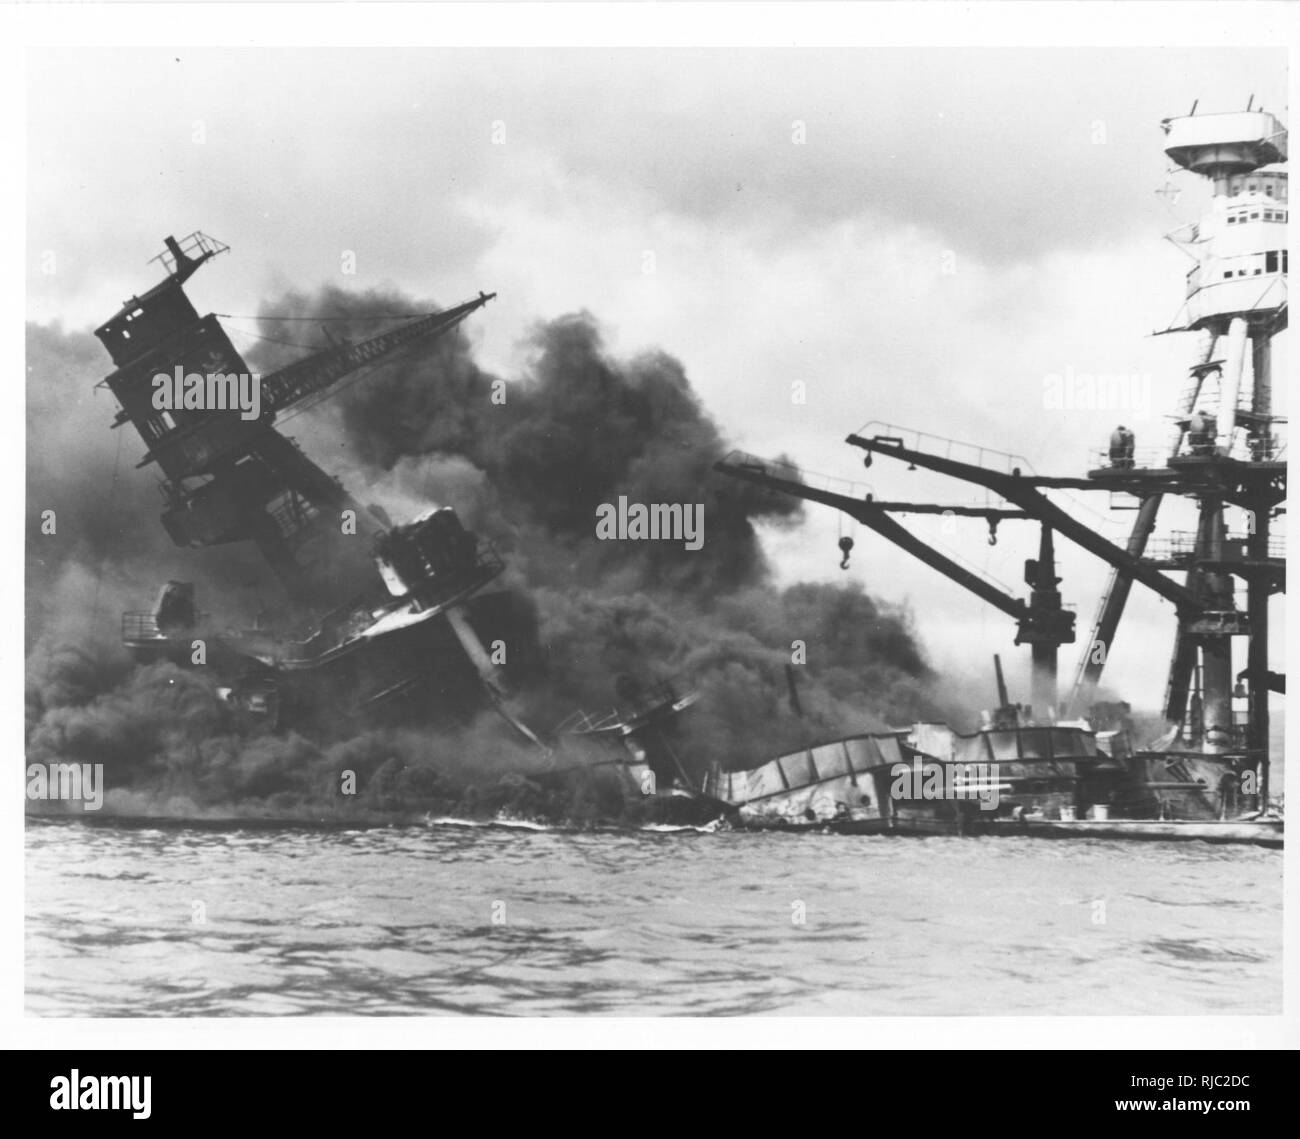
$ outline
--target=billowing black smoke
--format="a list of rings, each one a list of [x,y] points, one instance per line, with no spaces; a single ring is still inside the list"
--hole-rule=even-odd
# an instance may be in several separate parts
[[[400,470],[424,492],[460,491],[467,480],[478,483],[466,501],[451,503],[493,538],[514,543],[526,558],[535,542],[538,552],[559,556],[549,567],[530,558],[532,585],[549,579],[587,586],[614,574],[619,592],[671,588],[695,595],[722,594],[766,580],[767,572],[754,524],[792,520],[800,514],[797,501],[714,475],[711,464],[727,449],[715,424],[703,409],[680,363],[662,352],[648,353],[626,362],[612,360],[604,350],[595,318],[580,312],[532,330],[533,361],[526,375],[508,381],[487,373],[474,362],[467,337],[458,332],[376,369],[365,381],[349,385],[330,403],[353,453],[372,471]],[[671,542],[595,542],[596,508],[623,495],[629,502],[703,504],[707,539],[702,550],[690,552]],[[414,311],[411,299],[379,292],[356,296],[331,289],[315,299],[292,294],[274,305],[278,315],[331,318],[331,326],[357,338],[385,327],[369,315]],[[267,371],[286,360],[282,349],[259,360]]]
[[[520,697],[528,721],[545,733],[574,709],[603,710],[616,703],[616,677],[642,684],[686,671],[704,695],[681,722],[688,765],[749,766],[811,739],[898,724],[939,712],[929,692],[930,675],[903,614],[870,598],[859,587],[773,586],[756,528],[798,524],[799,504],[715,474],[710,467],[728,447],[678,362],[660,351],[620,361],[606,352],[596,320],[582,312],[535,327],[524,374],[503,379],[481,369],[461,332],[407,350],[347,386],[320,409],[285,425],[311,454],[315,442],[349,457],[348,486],[358,498],[384,505],[397,521],[431,502],[455,507],[468,526],[494,541],[508,561],[507,588],[518,596],[512,642],[533,647],[537,662]],[[103,762],[109,766],[110,804],[124,810],[188,813],[329,813],[338,807],[341,772],[352,772],[359,790],[346,806],[381,811],[424,803],[452,810],[538,806],[537,796],[521,791],[538,760],[486,720],[455,732],[367,731],[342,741],[247,735],[216,701],[202,674],[163,665],[133,667],[117,644],[119,612],[146,606],[157,583],[170,577],[197,582],[204,604],[234,623],[279,587],[252,550],[180,551],[162,533],[152,476],[133,468],[141,445],[132,437],[119,444],[107,427],[114,410],[107,393],[89,394],[109,365],[97,342],[86,334],[29,328],[28,515],[28,761]],[[596,509],[622,496],[634,503],[701,504],[705,543],[695,552],[679,541],[599,541]],[[430,309],[397,294],[325,291],[312,297],[292,293],[265,307],[278,315],[329,317],[333,334],[360,337],[388,326],[390,314]],[[610,801],[599,786],[582,790],[584,801],[543,804],[562,813],[608,813]],[[254,369],[267,372],[299,353],[272,344],[248,356]],[[797,662],[802,720],[788,708],[786,667]],[[46,509],[58,516],[55,535],[41,529]]]

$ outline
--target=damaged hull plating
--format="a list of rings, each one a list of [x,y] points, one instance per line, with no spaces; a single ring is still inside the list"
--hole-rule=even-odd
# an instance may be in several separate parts
[[[724,806],[733,824],[746,829],[819,830],[861,834],[936,835],[989,835],[1156,840],[1187,840],[1281,846],[1283,821],[1253,812],[1225,818],[1234,807],[1217,796],[1219,765],[1201,765],[1185,771],[1186,757],[1142,754],[1125,761],[1098,749],[1094,734],[1086,728],[1060,725],[986,729],[965,737],[940,725],[918,724],[909,730],[879,735],[857,735],[791,752],[752,769],[709,775],[702,792]],[[1153,765],[1176,768],[1183,778],[1151,779]]]

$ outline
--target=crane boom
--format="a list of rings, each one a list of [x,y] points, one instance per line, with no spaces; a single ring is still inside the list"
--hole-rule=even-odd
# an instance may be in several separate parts
[[[163,475],[163,524],[176,546],[198,548],[243,541],[254,541],[298,607],[324,613],[351,601],[359,575],[371,573],[366,516],[360,504],[273,425],[277,414],[313,396],[324,397],[341,378],[414,342],[442,335],[495,296],[487,293],[444,312],[422,316],[358,342],[332,346],[261,378],[251,372],[214,313],[200,316],[182,287],[196,269],[227,247],[202,233],[180,241],[168,236],[160,260],[168,276],[141,295],[131,297],[115,315],[95,330],[117,367],[104,381],[121,407],[113,426],[132,423],[148,450],[139,466],[156,462]],[[158,381],[174,376],[174,388]]]
[[[1022,477],[1019,473],[1004,474],[979,466],[909,448],[892,438],[849,435],[846,442],[869,452],[888,455],[915,465],[983,486],[1046,523],[1083,548],[1149,588],[1184,612],[1197,612],[1201,607],[1199,600],[1191,591],[1167,578],[1122,547],[1113,544],[1044,497],[1036,488],[1040,486],[1073,485],[1075,480]]]
[[[1029,607],[1021,600],[1006,593],[920,540],[888,516],[885,505],[811,486],[794,478],[783,478],[769,472],[769,464],[746,456],[730,455],[714,464],[714,469],[724,474],[780,493],[831,506],[844,512],[1016,620],[1021,621],[1029,617]],[[910,504],[892,504],[908,508]]]
[[[1056,704],[1057,651],[1060,645],[1075,641],[1074,613],[1063,607],[1057,584],[1051,526],[1043,522],[1038,559],[1027,561],[1025,580],[1032,587],[1029,603],[1013,596],[952,560],[908,531],[889,512],[957,513],[987,517],[991,528],[1002,518],[1034,518],[1028,511],[985,507],[945,507],[938,504],[882,503],[809,485],[799,472],[790,469],[788,478],[771,473],[774,464],[735,452],[715,464],[714,470],[767,489],[837,508],[1017,621],[1016,644],[1031,645],[1033,705],[1048,714]]]
[[[261,378],[260,392],[261,410],[260,423],[269,428],[277,415],[313,395],[322,395],[345,376],[368,364],[372,364],[415,341],[439,336],[449,331],[497,295],[486,294],[448,310],[419,318],[356,343],[348,343],[311,354]],[[208,425],[204,417],[198,417],[166,434],[136,465],[142,467],[157,460],[167,450],[206,430]],[[127,415],[122,411],[113,425],[126,421]]]
[[[443,335],[496,296],[488,293],[444,312],[431,314],[355,343],[323,350],[288,365],[262,378],[262,407],[264,412],[281,412],[308,397],[323,392],[346,375],[367,364],[373,363],[415,340]]]

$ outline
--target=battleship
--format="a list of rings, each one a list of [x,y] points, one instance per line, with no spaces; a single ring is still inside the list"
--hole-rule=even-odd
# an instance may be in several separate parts
[[[432,508],[403,525],[394,525],[380,507],[364,507],[274,425],[287,410],[328,394],[346,376],[416,343],[445,335],[494,298],[488,293],[447,310],[417,317],[367,339],[333,345],[260,378],[260,410],[254,418],[235,408],[204,407],[201,399],[161,408],[155,376],[247,377],[249,369],[213,313],[200,317],[182,288],[196,270],[229,247],[199,231],[180,241],[168,236],[160,258],[166,277],[146,292],[132,297],[95,332],[117,367],[104,381],[120,407],[112,426],[132,425],[148,448],[138,467],[156,466],[163,474],[161,523],[177,547],[203,549],[235,542],[253,542],[273,571],[289,602],[282,612],[260,616],[252,628],[214,626],[201,613],[193,583],[163,582],[152,609],[123,614],[122,641],[137,659],[202,664],[218,676],[220,697],[242,714],[276,727],[417,716],[464,716],[486,703],[495,706],[520,734],[534,742],[534,734],[510,711],[506,680],[484,645],[500,625],[506,595],[488,592],[505,568],[492,546],[465,529],[450,507]]]
[[[920,725],[880,738],[855,737],[818,746],[714,779],[712,790],[751,825],[824,827],[870,831],[942,831],[1217,841],[1281,845],[1284,824],[1270,789],[1269,692],[1285,692],[1285,678],[1269,668],[1269,598],[1285,588],[1285,549],[1272,523],[1286,511],[1286,448],[1272,400],[1272,341],[1287,325],[1287,132],[1274,115],[1249,106],[1243,111],[1173,117],[1162,122],[1166,155],[1175,167],[1210,183],[1211,202],[1200,220],[1168,236],[1192,259],[1181,310],[1163,333],[1198,332],[1201,346],[1180,401],[1168,447],[1138,454],[1131,429],[1119,425],[1083,475],[1038,476],[1023,458],[875,421],[846,438],[867,466],[886,458],[988,491],[982,505],[891,501],[843,493],[794,466],[734,451],[715,465],[726,476],[838,510],[1016,621],[1015,643],[1031,648],[1030,704],[1011,704],[998,668],[999,704],[974,736],[963,737],[941,725]],[[1139,743],[1121,711],[1093,702],[1105,664],[1113,656],[1126,603],[1135,583],[1174,604],[1175,637],[1162,711],[1168,728],[1159,738]],[[1024,562],[1028,601],[1014,596],[911,533],[896,515],[981,516],[995,542],[1000,522],[1023,521],[1039,525],[1038,555]],[[1063,605],[1054,553],[1057,534],[1105,562],[1111,574],[1068,697],[1058,699],[1057,662],[1059,646],[1076,643],[1075,614]],[[993,764],[999,779],[997,810],[981,812],[969,799],[927,802],[891,793],[890,772],[916,757],[960,769],[959,781],[977,764]],[[1126,544],[1115,544],[1043,493],[1052,490],[1101,491],[1136,513]],[[1181,498],[1195,504],[1197,530],[1154,535],[1161,502]],[[1234,642],[1245,642],[1244,667],[1234,672]],[[854,539],[839,539],[845,569]]]
[[[1120,426],[1082,474],[1040,475],[1022,458],[875,421],[846,438],[869,468],[878,458],[932,471],[986,491],[983,503],[906,502],[843,493],[792,465],[735,451],[715,462],[719,474],[839,511],[1011,618],[1031,658],[1029,702],[1013,703],[996,656],[997,700],[970,734],[934,722],[822,741],[764,761],[689,754],[680,723],[701,695],[689,677],[640,686],[625,679],[607,712],[576,711],[550,732],[536,732],[519,713],[510,677],[491,649],[511,615],[502,558],[444,504],[397,525],[378,506],[364,506],[274,426],[286,411],[330,397],[345,378],[413,345],[444,337],[495,297],[486,293],[448,310],[417,315],[364,340],[337,342],[260,378],[260,414],[155,401],[155,377],[245,375],[249,371],[213,313],[200,317],[182,288],[194,271],[228,247],[202,233],[165,241],[164,279],[96,330],[117,368],[104,382],[121,406],[113,426],[133,425],[163,477],[162,526],[178,546],[195,549],[252,541],[282,584],[288,605],[244,628],[221,625],[200,611],[193,583],[161,582],[153,608],[123,614],[122,641],[135,658],[209,668],[219,695],[238,715],[267,729],[327,731],[367,722],[463,720],[493,709],[515,739],[536,750],[551,773],[611,766],[629,797],[651,805],[657,818],[762,829],[826,829],[866,834],[999,834],[1201,840],[1281,845],[1283,823],[1270,787],[1268,692],[1284,690],[1284,678],[1268,668],[1268,598],[1285,588],[1284,548],[1272,526],[1285,502],[1285,443],[1272,405],[1271,343],[1286,325],[1286,128],[1263,110],[1196,115],[1163,122],[1170,162],[1212,185],[1211,205],[1198,223],[1171,237],[1193,258],[1182,310],[1164,333],[1197,332],[1203,338],[1165,450],[1138,454],[1132,432]],[[1139,740],[1126,706],[1098,701],[1097,690],[1135,583],[1174,604],[1176,626],[1159,739]],[[994,543],[1001,523],[1037,524],[1036,556],[1024,561],[1028,599],[1015,596],[926,542],[897,520],[916,513],[982,518]],[[1058,690],[1058,650],[1077,642],[1075,612],[1063,600],[1054,552],[1061,537],[1107,564],[1111,576],[1067,697]],[[1135,511],[1127,543],[1112,542],[1048,496],[1052,490],[1101,491]],[[1159,505],[1179,497],[1196,504],[1196,532],[1155,536]],[[792,714],[800,715],[795,672],[787,668]],[[840,538],[841,568],[848,568],[854,539]],[[1234,642],[1246,642],[1244,668],[1234,673]]]
[[[496,297],[488,292],[449,309],[405,318],[393,328],[354,342],[330,337],[330,345],[257,379],[257,415],[231,398],[211,407],[203,394],[236,389],[252,375],[215,314],[198,315],[183,286],[200,267],[230,247],[200,231],[181,240],[168,236],[158,261],[166,274],[157,285],[130,299],[95,332],[117,368],[102,381],[120,405],[112,427],[134,426],[147,450],[137,467],[161,470],[162,527],[178,547],[201,550],[236,542],[252,542],[279,581],[287,605],[266,604],[250,624],[225,623],[202,611],[194,582],[171,580],[158,584],[153,607],[122,614],[121,641],[134,660],[206,669],[219,699],[250,729],[338,738],[368,724],[440,726],[495,712],[506,736],[537,756],[530,778],[554,785],[576,772],[608,768],[642,810],[704,819],[718,813],[691,800],[670,721],[696,699],[694,688],[678,679],[641,686],[623,677],[615,706],[598,714],[576,711],[552,730],[538,733],[520,715],[502,646],[518,600],[499,586],[506,564],[492,545],[464,527],[452,506],[430,504],[411,520],[396,524],[379,505],[364,506],[275,426],[290,410],[312,406],[340,390],[346,378],[410,347],[445,336]]]

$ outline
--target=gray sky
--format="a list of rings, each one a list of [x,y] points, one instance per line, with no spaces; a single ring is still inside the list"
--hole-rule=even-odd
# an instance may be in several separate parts
[[[875,418],[1019,453],[1038,471],[1078,473],[1119,417],[1137,430],[1139,446],[1161,443],[1195,346],[1192,336],[1148,337],[1176,315],[1185,260],[1160,235],[1197,215],[1192,180],[1167,174],[1158,121],[1172,114],[1242,108],[1249,97],[1286,117],[1283,50],[1031,49],[848,50],[49,50],[29,56],[29,317],[83,328],[150,283],[163,235],[203,229],[234,247],[189,287],[200,309],[245,314],[283,287],[390,285],[447,304],[489,289],[501,297],[471,324],[484,363],[509,375],[520,363],[518,343],[533,321],[586,307],[603,322],[616,353],[658,346],[679,358],[728,438],[757,453],[787,452],[816,471],[865,482],[890,499],[945,494],[945,488],[882,461],[866,473],[842,436]],[[993,650],[1017,659],[1010,622],[869,535],[860,533],[853,570],[875,595],[909,602],[937,667],[983,670]],[[1173,610],[1138,590],[1108,678],[1137,703],[1155,704],[1163,689]],[[1046,409],[1044,378],[1069,372],[1149,375],[1152,405],[1122,415]],[[812,507],[805,528],[769,541],[782,578],[836,579],[838,516]],[[976,522],[942,534],[935,521],[915,524],[1022,594],[1021,564],[1036,536],[1006,527],[996,549]],[[1105,572],[1065,549],[1063,589],[1086,631]],[[1177,202],[1154,192],[1170,180],[1185,190]],[[807,405],[791,405],[794,380],[807,383]],[[356,252],[356,275],[341,274],[343,250]],[[41,273],[44,251],[54,251],[58,272]]]

